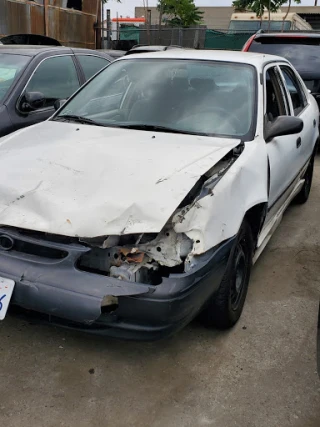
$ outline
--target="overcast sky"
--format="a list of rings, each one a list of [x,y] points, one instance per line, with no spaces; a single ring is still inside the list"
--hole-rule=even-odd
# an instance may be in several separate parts
[[[122,0],[121,4],[116,2],[116,0],[109,0],[108,8],[110,8],[112,17],[116,17],[116,14],[118,11],[119,15],[134,17],[134,10],[136,6],[143,6],[143,0]],[[230,6],[233,0],[195,0],[196,6]],[[304,6],[310,5],[314,5],[314,0],[301,0],[301,5]],[[154,6],[157,4],[157,0],[149,0],[149,6]]]

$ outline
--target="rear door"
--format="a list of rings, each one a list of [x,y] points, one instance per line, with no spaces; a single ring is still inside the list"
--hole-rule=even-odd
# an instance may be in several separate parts
[[[308,101],[308,96],[298,76],[292,68],[288,65],[280,65],[280,68],[283,82],[286,88],[288,101],[290,106],[291,115],[298,117],[304,121],[304,127],[299,137],[301,138],[297,148],[297,157],[296,161],[298,170],[302,169],[308,161],[313,151],[315,142],[317,138],[317,131],[316,126],[314,106],[310,105]]]

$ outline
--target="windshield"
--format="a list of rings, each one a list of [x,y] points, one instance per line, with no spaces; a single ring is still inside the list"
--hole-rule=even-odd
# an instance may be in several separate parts
[[[283,25],[283,21],[270,21],[270,28],[269,25],[269,21],[267,20],[263,21],[259,20],[252,21],[246,20],[243,21],[239,20],[233,20],[235,21],[230,21],[229,28],[230,31],[234,30],[237,31],[246,31],[251,32],[251,31],[255,32],[261,29],[265,30],[282,31],[282,24],[284,30],[289,30],[291,27],[291,21],[285,21]]]
[[[128,127],[145,130],[166,131],[207,135],[215,135],[233,137],[242,137],[251,132],[254,120],[255,84],[255,69],[250,65],[209,61],[141,59],[143,58],[114,62],[90,82],[68,103],[54,120],[79,120],[83,123],[89,120],[103,126]]]
[[[11,86],[16,79],[29,61],[31,57],[21,55],[17,55],[4,53],[0,53],[0,101],[2,101],[8,92]]]

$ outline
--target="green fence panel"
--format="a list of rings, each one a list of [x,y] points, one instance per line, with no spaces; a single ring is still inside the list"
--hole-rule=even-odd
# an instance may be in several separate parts
[[[122,40],[136,40],[136,44],[139,44],[140,40],[140,33],[139,28],[132,26],[134,27],[128,27],[130,26],[126,27],[120,28],[120,34],[119,39]]]
[[[205,49],[214,49],[237,50],[241,50],[243,46],[249,38],[253,33],[242,33],[238,34],[224,33],[212,30],[207,30],[206,32],[205,45]]]
[[[241,50],[243,46],[248,39],[253,33],[252,32],[244,33],[243,32],[235,34],[236,33],[225,33],[220,31],[212,30],[206,30],[204,46],[205,49],[214,49],[237,50]],[[120,35],[119,39],[122,41],[127,40],[133,40],[136,44],[140,44],[140,29],[136,27],[132,26],[128,26],[124,27],[120,27]],[[184,37],[186,37],[188,30],[184,30],[185,32]],[[156,34],[158,37],[158,30],[156,30]]]

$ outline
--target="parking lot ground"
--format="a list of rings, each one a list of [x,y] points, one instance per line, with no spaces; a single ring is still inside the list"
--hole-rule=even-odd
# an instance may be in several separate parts
[[[309,202],[303,206],[293,206],[287,212],[282,223],[254,268],[244,313],[235,328],[225,333],[205,329],[195,321],[181,332],[168,340],[151,343],[137,343],[103,339],[39,324],[10,315],[0,325],[0,427],[109,427],[170,427],[201,426],[224,427],[320,427],[320,382],[316,372],[316,328],[320,273],[320,158],[316,162],[314,185]]]

